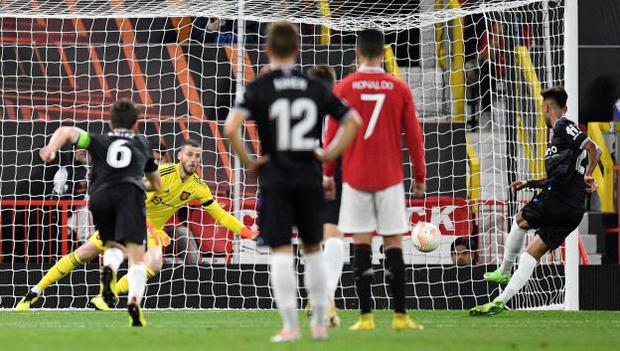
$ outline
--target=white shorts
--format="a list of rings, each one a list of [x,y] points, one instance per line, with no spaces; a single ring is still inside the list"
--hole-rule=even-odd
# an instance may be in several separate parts
[[[342,233],[361,233],[376,232],[381,235],[390,235],[403,234],[409,231],[409,221],[407,220],[404,187],[403,183],[399,183],[383,190],[377,191],[362,191],[353,188],[344,182],[343,186],[338,228]]]

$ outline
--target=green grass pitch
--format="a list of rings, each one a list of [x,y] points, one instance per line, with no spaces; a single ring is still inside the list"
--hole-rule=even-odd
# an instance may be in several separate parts
[[[620,350],[620,312],[513,311],[487,318],[472,318],[464,311],[410,311],[425,327],[424,331],[395,332],[389,328],[391,313],[387,311],[375,312],[377,330],[370,332],[354,332],[346,330],[357,318],[357,311],[340,311],[344,327],[333,331],[331,340],[324,342],[312,342],[307,329],[308,321],[300,315],[304,329],[304,339],[300,343],[273,345],[267,341],[279,326],[279,317],[276,311],[146,311],[147,327],[142,329],[130,329],[125,311],[106,312],[84,311],[34,311],[28,312],[0,311],[0,350],[167,350],[225,350],[229,351],[248,350],[350,350],[394,351],[467,350]]]

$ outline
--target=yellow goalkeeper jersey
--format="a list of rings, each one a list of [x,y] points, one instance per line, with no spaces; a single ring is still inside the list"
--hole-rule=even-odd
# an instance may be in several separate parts
[[[159,171],[162,181],[161,192],[148,192],[146,202],[147,218],[153,225],[154,229],[161,230],[168,220],[182,207],[191,201],[196,200],[200,201],[204,209],[219,223],[235,233],[239,233],[244,226],[237,219],[222,208],[214,199],[210,189],[206,182],[195,174],[191,175],[183,182],[180,173],[180,163],[174,164],[163,164],[159,166]]]

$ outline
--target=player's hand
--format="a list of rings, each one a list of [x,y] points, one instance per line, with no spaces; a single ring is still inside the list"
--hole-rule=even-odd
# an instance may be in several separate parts
[[[48,146],[46,146],[39,150],[39,155],[43,162],[52,162],[55,158],[56,154],[56,150],[54,150]]]
[[[336,189],[335,182],[333,177],[324,177],[323,180],[324,197],[328,200],[335,200],[336,196]]]
[[[525,181],[515,181],[509,185],[509,188],[512,193],[515,194],[519,191],[525,188],[526,188],[527,182]]]
[[[598,185],[594,177],[590,176],[584,176],[584,180],[586,187],[586,192],[588,193],[592,193],[597,191],[598,187]]]
[[[259,231],[255,231],[248,227],[243,227],[240,232],[239,235],[240,233],[241,238],[245,239],[256,240],[259,234]]]
[[[251,161],[247,166],[247,168],[250,172],[257,173],[261,167],[265,165],[270,159],[269,155],[265,155],[258,158],[254,161]]]
[[[414,180],[413,181],[412,188],[413,196],[416,197],[423,197],[426,189],[425,182],[418,182]]]

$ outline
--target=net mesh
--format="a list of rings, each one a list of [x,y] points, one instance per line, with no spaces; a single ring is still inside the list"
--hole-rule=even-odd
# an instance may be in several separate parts
[[[174,162],[179,143],[191,137],[203,144],[201,175],[208,183],[220,204],[250,226],[256,228],[257,180],[235,164],[232,152],[222,135],[223,122],[233,102],[238,82],[245,85],[261,73],[268,61],[262,47],[269,22],[285,19],[298,24],[302,40],[300,67],[305,70],[317,64],[331,64],[340,79],[355,68],[355,30],[370,27],[383,29],[387,42],[386,69],[410,84],[424,131],[429,189],[424,199],[409,199],[408,208],[412,224],[420,220],[436,223],[444,233],[439,250],[426,255],[416,250],[407,236],[404,240],[404,252],[407,265],[409,306],[416,308],[467,308],[495,297],[500,288],[483,282],[482,273],[500,261],[513,214],[532,193],[512,197],[505,188],[513,179],[542,178],[546,133],[541,117],[539,90],[562,81],[563,9],[561,1],[331,1],[326,3],[303,1],[244,1],[242,6],[232,1],[162,1],[35,0],[0,2],[0,77],[2,105],[1,166],[2,187],[0,273],[7,278],[0,288],[1,307],[12,307],[56,260],[83,244],[94,230],[86,208],[89,171],[82,157],[67,147],[56,164],[43,165],[35,154],[61,122],[98,133],[106,130],[110,105],[123,96],[140,104],[143,117],[139,129],[151,140],[163,161]],[[149,285],[146,307],[273,308],[267,277],[268,250],[229,232],[193,203],[179,212],[166,228],[174,242],[165,252],[163,270]],[[516,298],[512,307],[525,308],[562,304],[564,285],[561,250],[547,256],[522,294]],[[99,265],[97,259],[45,291],[44,307],[85,307],[89,297],[97,293]],[[388,288],[383,275],[381,241],[373,241],[376,275],[373,286],[376,308],[389,307]],[[349,256],[336,298],[338,306],[357,307]],[[255,127],[249,124],[244,133],[248,148],[256,154],[258,139]],[[455,238],[465,238],[472,255],[451,255]],[[406,190],[410,186],[411,162],[405,157]],[[241,18],[243,33],[237,30]]]

